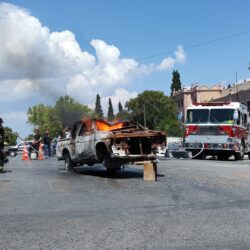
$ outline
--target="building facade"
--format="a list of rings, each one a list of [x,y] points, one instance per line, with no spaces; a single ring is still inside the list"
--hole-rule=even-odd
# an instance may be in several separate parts
[[[223,88],[221,84],[214,86],[210,88],[204,85],[201,85],[197,83],[191,85],[191,87],[185,85],[182,89],[178,91],[174,91],[172,97],[176,104],[178,112],[182,112],[184,116],[183,117],[184,121],[185,119],[185,115],[187,107],[189,107],[192,103],[203,102],[208,102],[221,97],[222,95]]]
[[[201,85],[197,83],[191,85],[191,87],[185,85],[182,89],[178,91],[174,91],[172,97],[176,104],[178,112],[182,112],[184,114],[183,119],[185,119],[186,111],[187,107],[189,107],[192,103],[201,102],[209,102],[213,101],[217,102],[232,101],[236,102],[237,101],[247,106],[250,115],[250,79],[233,84],[229,89],[224,87],[220,84],[210,87],[210,88],[204,85]]]
[[[222,92],[220,97],[215,99],[215,101],[228,101],[239,102],[243,104],[248,107],[248,112],[250,112],[250,80],[248,79],[249,80],[245,80],[242,82],[235,84],[230,88],[224,89]]]

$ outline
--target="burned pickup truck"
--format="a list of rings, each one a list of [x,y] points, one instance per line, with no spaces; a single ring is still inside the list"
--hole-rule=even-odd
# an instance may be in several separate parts
[[[97,119],[86,119],[75,123],[73,128],[71,138],[59,140],[57,146],[57,155],[58,159],[64,159],[66,170],[71,170],[76,166],[87,164],[91,166],[97,163],[102,163],[108,171],[115,171],[120,169],[122,165],[147,160],[155,160],[157,151],[161,147],[165,147],[166,143],[166,137],[165,133],[150,130],[133,121],[127,121],[112,123]]]

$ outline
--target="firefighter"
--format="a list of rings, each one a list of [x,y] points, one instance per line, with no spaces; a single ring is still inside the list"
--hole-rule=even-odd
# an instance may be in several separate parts
[[[3,122],[3,120],[0,116],[0,173],[6,172],[4,170],[5,153],[4,155],[4,129],[2,124]]]

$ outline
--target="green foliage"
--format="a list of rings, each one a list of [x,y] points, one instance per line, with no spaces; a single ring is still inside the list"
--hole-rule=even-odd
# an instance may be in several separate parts
[[[83,105],[76,101],[71,97],[67,95],[59,98],[55,105],[54,110],[54,117],[58,120],[56,121],[61,122],[61,123],[63,127],[72,127],[75,122],[87,117],[91,116],[91,110],[85,105]]]
[[[174,136],[181,137],[183,136],[182,125],[180,125],[176,119],[166,119],[168,118],[161,120],[159,124],[159,130],[164,131],[167,133],[167,136]]]
[[[123,108],[121,103],[119,102],[118,106],[118,110],[119,110],[115,117],[116,120],[129,120],[131,117],[130,113],[126,110],[124,109]]]
[[[108,121],[113,121],[114,119],[114,115],[112,103],[111,99],[109,97],[109,104],[107,116],[108,117]]]
[[[28,117],[28,123],[32,124],[38,128],[42,134],[43,134],[47,128],[52,136],[57,132],[62,131],[66,127],[72,127],[75,122],[82,119],[84,117],[88,117],[92,115],[91,111],[88,107],[77,102],[70,96],[66,95],[67,96],[60,97],[57,101],[54,107],[50,106],[46,106],[43,104],[39,104],[32,107],[27,111]]]
[[[5,143],[6,141],[8,146],[13,145],[15,145],[17,140],[18,134],[17,132],[13,132],[11,128],[7,127],[4,127],[5,139]]]
[[[28,141],[31,140],[29,141],[34,140],[34,134],[30,134],[24,138],[26,139],[24,140]]]
[[[41,132],[44,133],[46,129],[52,130],[50,129],[54,128],[54,124],[53,119],[51,121],[51,113],[53,109],[51,106],[46,106],[43,104],[38,104],[28,109],[27,116],[28,114],[28,122],[38,127]]]
[[[95,108],[95,112],[97,116],[98,117],[96,118],[103,119],[104,115],[103,116],[103,111],[101,105],[101,100],[99,95],[98,93],[96,97]]]
[[[125,120],[131,120],[132,118],[131,117],[131,113],[126,110],[121,111],[123,112],[118,112],[116,116],[115,117],[116,120],[122,120],[120,121]]]
[[[174,101],[169,97],[164,95],[164,93],[160,91],[144,91],[143,93],[139,94],[136,98],[130,99],[130,101],[126,103],[126,107],[130,110],[130,118],[140,123],[140,124],[144,124],[144,118],[146,122],[146,126],[150,129],[159,129],[168,133],[168,134],[173,136],[180,133],[173,130],[177,123],[177,130],[178,132],[178,122],[176,116],[176,112],[177,110]]]
[[[172,78],[171,91],[171,97],[173,94],[174,90],[176,91],[181,90],[181,86],[180,75],[178,71],[177,70],[173,70],[172,74]]]
[[[121,102],[119,100],[118,108],[120,114],[123,110],[123,108]]]

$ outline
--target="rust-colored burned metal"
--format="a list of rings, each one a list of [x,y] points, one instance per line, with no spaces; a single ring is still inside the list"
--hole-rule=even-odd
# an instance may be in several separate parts
[[[117,147],[122,148],[128,156],[133,151],[141,155],[147,154],[151,153],[148,151],[149,140],[150,142],[150,148],[155,149],[160,146],[166,146],[166,134],[162,132],[147,129],[143,127],[139,124],[135,122],[129,121],[110,123],[100,120],[96,120],[96,126],[97,130],[102,131],[106,131],[110,132],[106,138],[111,139],[113,144]],[[132,141],[125,141],[129,138]],[[137,146],[134,145],[137,144]]]

